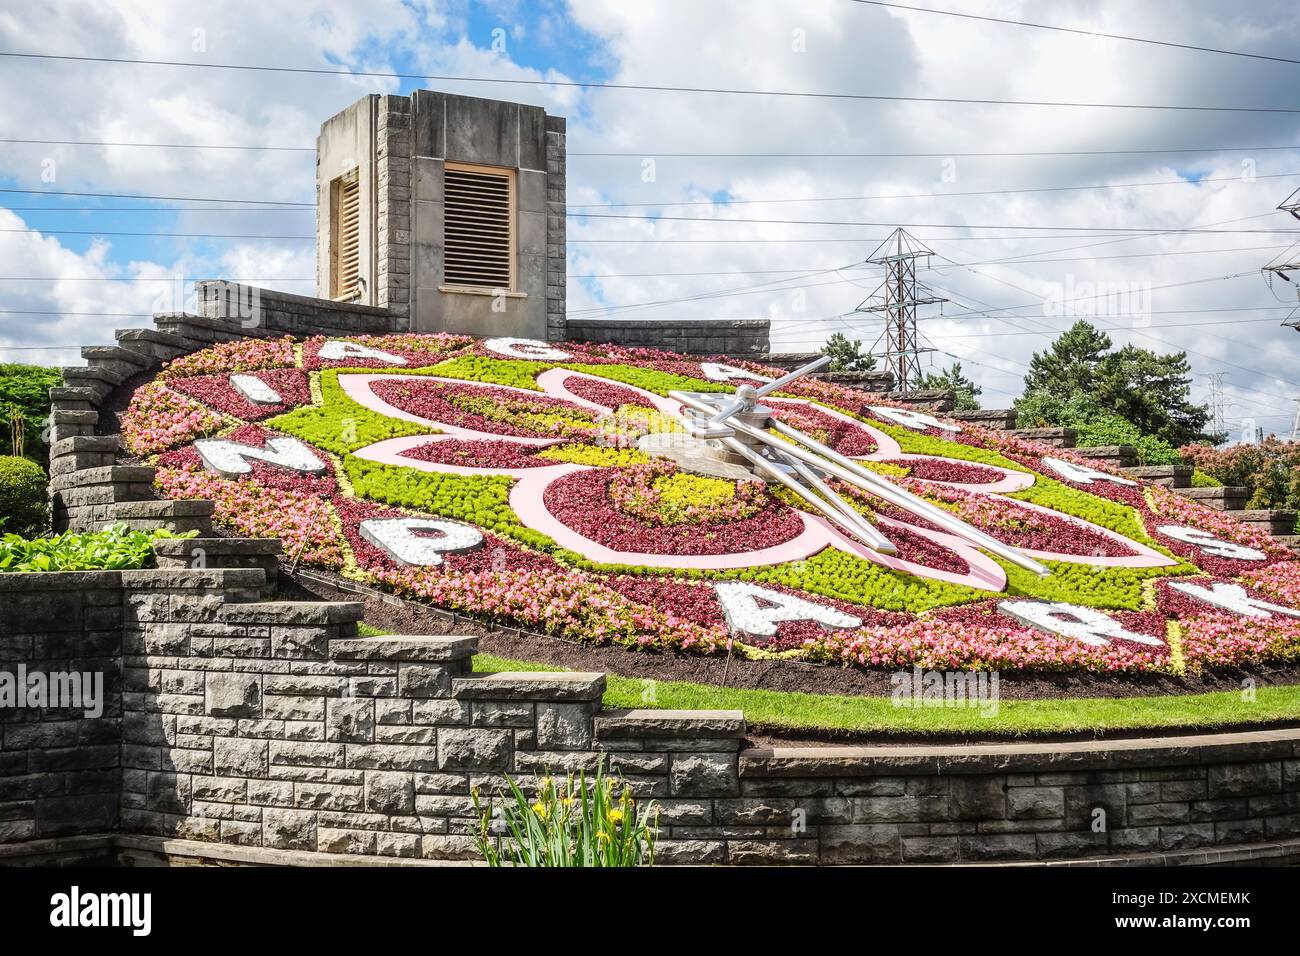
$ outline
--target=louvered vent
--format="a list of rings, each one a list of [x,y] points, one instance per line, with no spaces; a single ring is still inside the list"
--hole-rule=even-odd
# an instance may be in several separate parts
[[[449,165],[445,166],[445,230],[444,243],[445,263],[444,280],[447,285],[511,290],[513,280],[513,170],[487,171]]]
[[[333,291],[332,298],[342,300],[350,300],[357,297],[359,290],[360,258],[360,197],[358,172],[354,170],[333,182],[334,247]]]

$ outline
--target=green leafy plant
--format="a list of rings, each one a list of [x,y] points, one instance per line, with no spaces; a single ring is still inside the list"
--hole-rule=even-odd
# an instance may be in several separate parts
[[[17,454],[25,454],[35,459],[44,460],[45,447],[40,440],[42,429],[50,411],[49,389],[64,384],[59,369],[15,363],[0,363],[0,406],[5,409],[6,426],[10,432],[10,440]]]
[[[638,804],[625,781],[605,774],[603,755],[590,782],[584,770],[560,783],[550,776],[541,779],[536,797],[530,800],[509,775],[506,779],[510,794],[500,794],[499,824],[495,825],[492,805],[483,806],[478,788],[471,792],[479,823],[475,843],[489,866],[558,867],[630,867],[653,864],[658,832],[659,809],[656,803]]]
[[[1191,478],[1191,486],[1197,488],[1223,487],[1224,483],[1218,479],[1198,468],[1194,468]]]
[[[41,466],[30,459],[14,456],[0,456],[0,532],[30,536],[39,535],[46,530],[48,513],[47,500],[47,478]]]
[[[15,534],[6,534],[0,541],[0,572],[53,572],[137,569],[152,566],[154,560],[153,541],[162,538],[190,538],[196,536],[197,530],[177,534],[164,529],[157,529],[149,532],[129,530],[125,524],[119,523],[93,533],[70,532],[48,538],[27,539]]]

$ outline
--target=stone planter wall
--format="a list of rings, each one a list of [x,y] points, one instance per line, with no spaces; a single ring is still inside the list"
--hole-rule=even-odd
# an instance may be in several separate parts
[[[363,604],[342,602],[260,602],[267,575],[260,567],[202,570],[178,567],[150,571],[0,575],[0,669],[103,671],[108,694],[103,717],[54,710],[0,709],[0,860],[38,860],[153,840],[165,855],[169,839],[224,846],[225,861],[302,862],[346,856],[359,862],[473,859],[472,786],[489,796],[504,787],[506,773],[526,785],[538,775],[593,767],[601,754],[644,797],[662,807],[660,861],[674,863],[903,863],[1086,860],[1203,862],[1300,856],[1300,730],[1115,742],[913,747],[758,748],[745,746],[741,712],[609,711],[600,706],[606,676],[596,673],[472,674],[476,640],[462,637],[356,637]]]

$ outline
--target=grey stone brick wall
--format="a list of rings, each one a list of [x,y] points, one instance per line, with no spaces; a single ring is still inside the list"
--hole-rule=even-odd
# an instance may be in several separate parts
[[[198,343],[197,348],[228,339],[291,334],[299,336],[381,334],[408,330],[396,287],[390,293],[382,272],[379,281],[380,307],[333,301],[244,285],[221,280],[204,280],[196,284],[200,316],[172,315],[169,320],[157,323],[160,329],[174,328],[179,338]],[[387,220],[381,219],[379,228],[385,229]]]
[[[579,342],[607,343],[662,349],[691,355],[723,356],[760,361],[768,354],[770,325],[767,319],[667,320],[652,321],[629,319],[569,319],[566,325],[567,340]]]
[[[546,340],[557,342],[566,340],[567,292],[567,171],[566,120],[562,117],[547,115],[545,125],[546,216]]]
[[[341,854],[361,861],[474,859],[472,787],[491,797],[510,775],[528,789],[537,776],[593,767],[602,754],[642,797],[661,807],[661,863],[791,864],[1180,860],[1300,858],[1300,732],[1294,729],[1149,740],[980,746],[745,748],[745,721],[738,711],[602,710],[603,673],[472,673],[476,639],[463,637],[357,637],[362,604],[261,601],[265,570],[169,568],[155,571],[1,575],[3,666],[97,668],[116,676],[104,718],[32,710],[0,712],[0,859],[50,852],[51,842],[97,832],[107,839],[186,840],[264,854]]]

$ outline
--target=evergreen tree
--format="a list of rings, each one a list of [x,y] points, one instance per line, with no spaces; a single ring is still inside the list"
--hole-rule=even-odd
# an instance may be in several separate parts
[[[982,395],[982,388],[963,373],[960,362],[954,362],[950,368],[941,370],[936,373],[927,373],[922,380],[922,387],[928,389],[951,390],[956,394],[955,411],[971,411],[981,408],[977,396]]]
[[[1029,370],[1025,377],[1025,392],[1045,392],[1058,398],[1065,399],[1077,392],[1091,392],[1095,386],[1097,373],[1105,355],[1113,347],[1110,338],[1085,321],[1080,320],[1069,330],[1061,334],[1045,353],[1035,353],[1029,362]]]
[[[831,357],[830,371],[854,372],[875,370],[876,360],[872,354],[863,352],[861,339],[850,341],[843,333],[837,332],[829,337],[822,349],[822,354]]]

